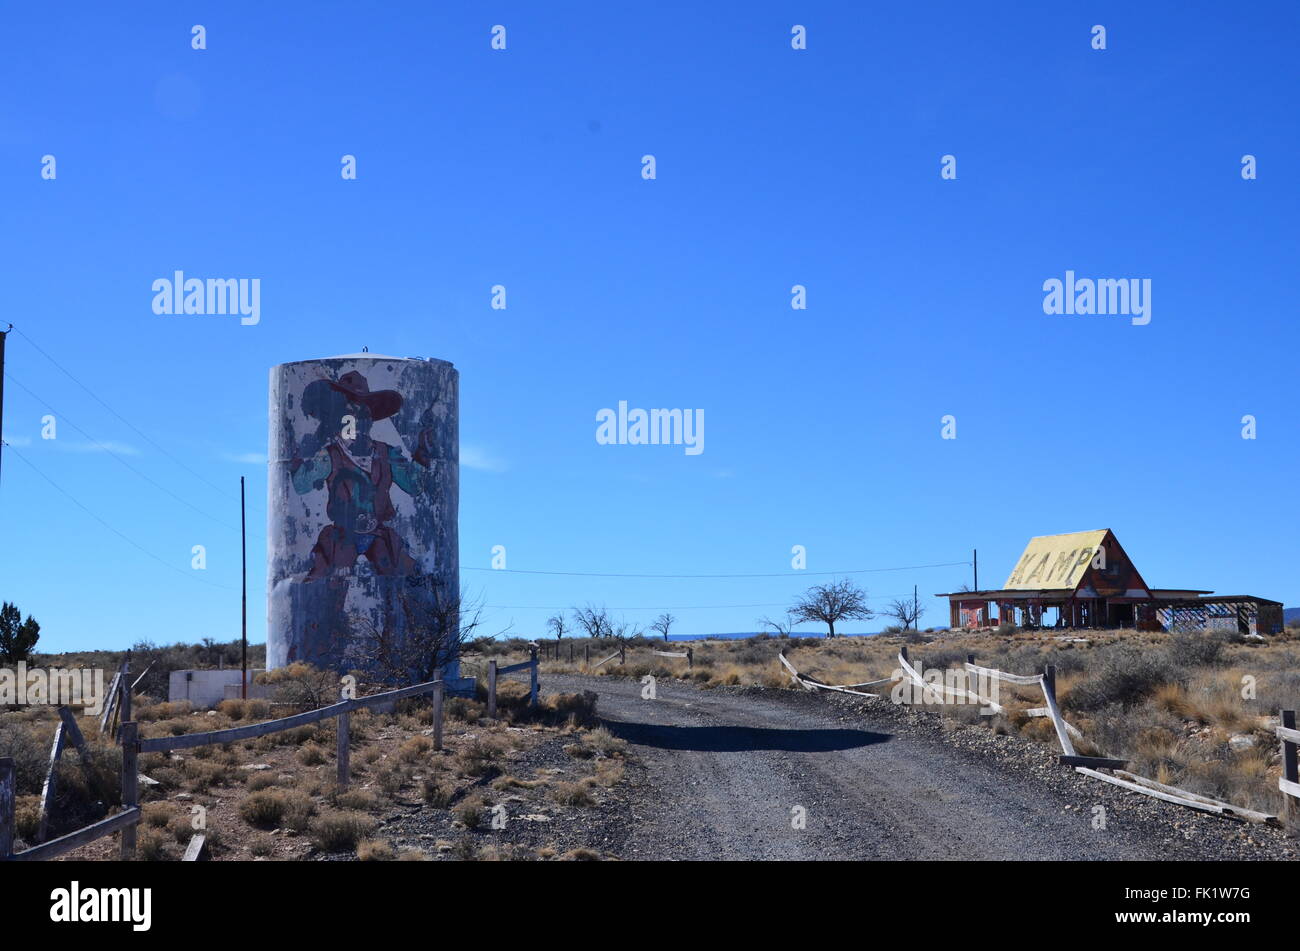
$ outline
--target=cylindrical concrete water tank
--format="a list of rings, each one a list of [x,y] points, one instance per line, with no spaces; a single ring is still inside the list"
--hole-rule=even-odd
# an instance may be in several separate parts
[[[399,679],[393,668],[409,661],[411,678],[432,669],[426,648],[437,642],[432,630],[454,617],[459,598],[458,549],[458,373],[449,361],[358,354],[277,365],[270,372],[268,516],[268,669],[300,661],[339,671],[365,669]],[[456,658],[450,654],[433,659],[450,678],[456,676]]]

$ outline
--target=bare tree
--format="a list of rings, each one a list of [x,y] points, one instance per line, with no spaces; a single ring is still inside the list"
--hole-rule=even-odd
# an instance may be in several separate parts
[[[557,640],[560,640],[569,629],[566,622],[564,614],[560,612],[547,619],[547,627],[554,635]]]
[[[610,620],[606,611],[603,606],[598,609],[589,602],[584,608],[573,607],[574,622],[578,629],[582,630],[588,638],[597,639],[609,637],[612,633]]]
[[[459,655],[462,644],[473,637],[481,624],[481,602],[464,600],[464,594],[457,598],[434,597],[431,601],[399,595],[396,601],[401,612],[400,621],[388,621],[381,630],[369,617],[352,615],[354,637],[344,653],[346,661],[358,669],[374,673],[386,682],[404,684],[424,683],[438,678],[442,669]]]
[[[574,622],[590,639],[611,639],[621,642],[640,636],[642,632],[638,627],[625,620],[614,621],[603,606],[597,608],[589,602],[584,608],[573,608]]]
[[[866,593],[847,579],[813,587],[807,590],[789,610],[792,622],[820,622],[828,624],[828,636],[833,638],[835,634],[835,622],[842,620],[865,620],[874,617],[874,613],[866,604]]]
[[[919,619],[925,612],[925,607],[909,599],[894,599],[883,613],[887,616],[898,619],[903,625],[905,629],[916,625]]]
[[[677,619],[669,613],[663,613],[650,625],[650,629],[658,633],[662,634],[664,641],[668,641],[670,628],[675,623]]]
[[[757,622],[760,628],[770,628],[776,636],[786,637],[790,636],[794,623],[791,613],[787,612],[783,621],[771,619],[765,616]]]

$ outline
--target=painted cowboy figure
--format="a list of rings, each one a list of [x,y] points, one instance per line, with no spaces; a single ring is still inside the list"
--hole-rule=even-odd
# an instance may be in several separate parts
[[[430,414],[426,412],[416,449],[408,460],[400,446],[392,446],[369,437],[372,424],[397,414],[404,398],[395,390],[371,391],[364,375],[352,370],[336,380],[316,380],[304,389],[301,406],[305,414],[320,421],[316,432],[307,436],[291,464],[293,486],[300,495],[324,487],[328,492],[326,511],[332,523],[323,527],[312,549],[313,563],[306,579],[317,579],[354,566],[358,558],[364,556],[378,575],[411,575],[417,568],[400,536],[389,523],[397,513],[389,493],[394,484],[413,497],[428,489],[432,470]]]

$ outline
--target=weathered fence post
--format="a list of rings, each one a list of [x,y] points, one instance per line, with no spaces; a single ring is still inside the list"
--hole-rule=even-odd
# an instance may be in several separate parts
[[[590,645],[588,644],[584,646],[584,666],[589,666],[590,660]]]
[[[46,840],[48,829],[49,815],[56,792],[57,782],[57,765],[61,756],[66,736],[66,728],[61,719],[56,729],[48,761],[47,772],[42,790],[40,802],[40,817],[36,840],[39,844]]]
[[[443,747],[443,716],[444,684],[440,682],[433,687],[432,700],[432,721],[434,750],[440,751]]]
[[[1050,692],[1054,701],[1056,694],[1056,667],[1053,665],[1046,665],[1044,673],[1044,688]]]
[[[1282,758],[1283,778],[1291,783],[1300,783],[1300,757],[1298,753],[1300,746],[1283,738]],[[1284,792],[1284,814],[1287,827],[1293,834],[1300,831],[1300,800],[1288,792]],[[1296,712],[1292,710],[1282,710],[1280,717],[1281,724],[1285,729],[1296,730]]]
[[[568,659],[569,663],[572,663],[574,659],[574,647],[571,641],[568,650]]]
[[[123,661],[121,685],[120,683],[121,697],[119,702],[120,720],[123,724],[132,719],[132,712],[131,699],[132,689],[130,675],[131,670],[130,663],[132,651],[128,650]]]
[[[619,663],[622,667],[625,663],[625,645],[620,643],[619,658]]]
[[[65,729],[65,734],[83,759],[89,755],[84,738],[75,718],[66,706],[59,706],[58,712]]]
[[[967,689],[971,692],[979,696],[979,676],[976,672],[967,670],[966,675]],[[967,663],[973,666],[975,665],[975,659],[976,655],[973,653],[967,653]]]
[[[531,655],[530,678],[530,707],[536,707],[538,703],[538,659],[536,646],[532,646],[530,651]],[[558,655],[558,644],[556,649]]]
[[[337,715],[337,783],[340,788],[346,788],[350,780],[350,762],[349,753],[350,731],[350,714],[346,710]]]
[[[121,723],[122,759],[122,805],[124,809],[136,808],[138,804],[138,725],[133,720]],[[121,860],[130,861],[134,859],[136,846],[136,824],[132,823],[123,827],[121,833]]]
[[[0,758],[0,860],[9,858],[13,853],[15,829],[15,766],[12,757]]]
[[[693,648],[688,646],[686,650],[687,657],[688,663],[688,669],[693,669]]]
[[[496,716],[496,696],[497,674],[497,662],[491,659],[488,664],[488,684],[487,717],[493,720]]]

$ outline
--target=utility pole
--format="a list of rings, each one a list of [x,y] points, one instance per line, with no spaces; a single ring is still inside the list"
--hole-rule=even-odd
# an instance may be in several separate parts
[[[978,556],[977,549],[973,549],[973,591],[979,591],[978,576]]]
[[[13,325],[10,323],[7,330],[0,331],[0,433],[3,433],[3,400],[4,378],[5,350],[5,342],[9,332],[13,330]],[[0,440],[0,457],[2,457],[2,450],[3,442]]]
[[[241,699],[247,700],[247,594],[246,561],[246,530],[245,507],[245,481],[242,475],[240,481],[241,513],[241,577],[242,599],[241,652]]]
[[[917,591],[917,585],[914,584],[914,622],[917,626],[916,628],[919,632],[919,605]]]

